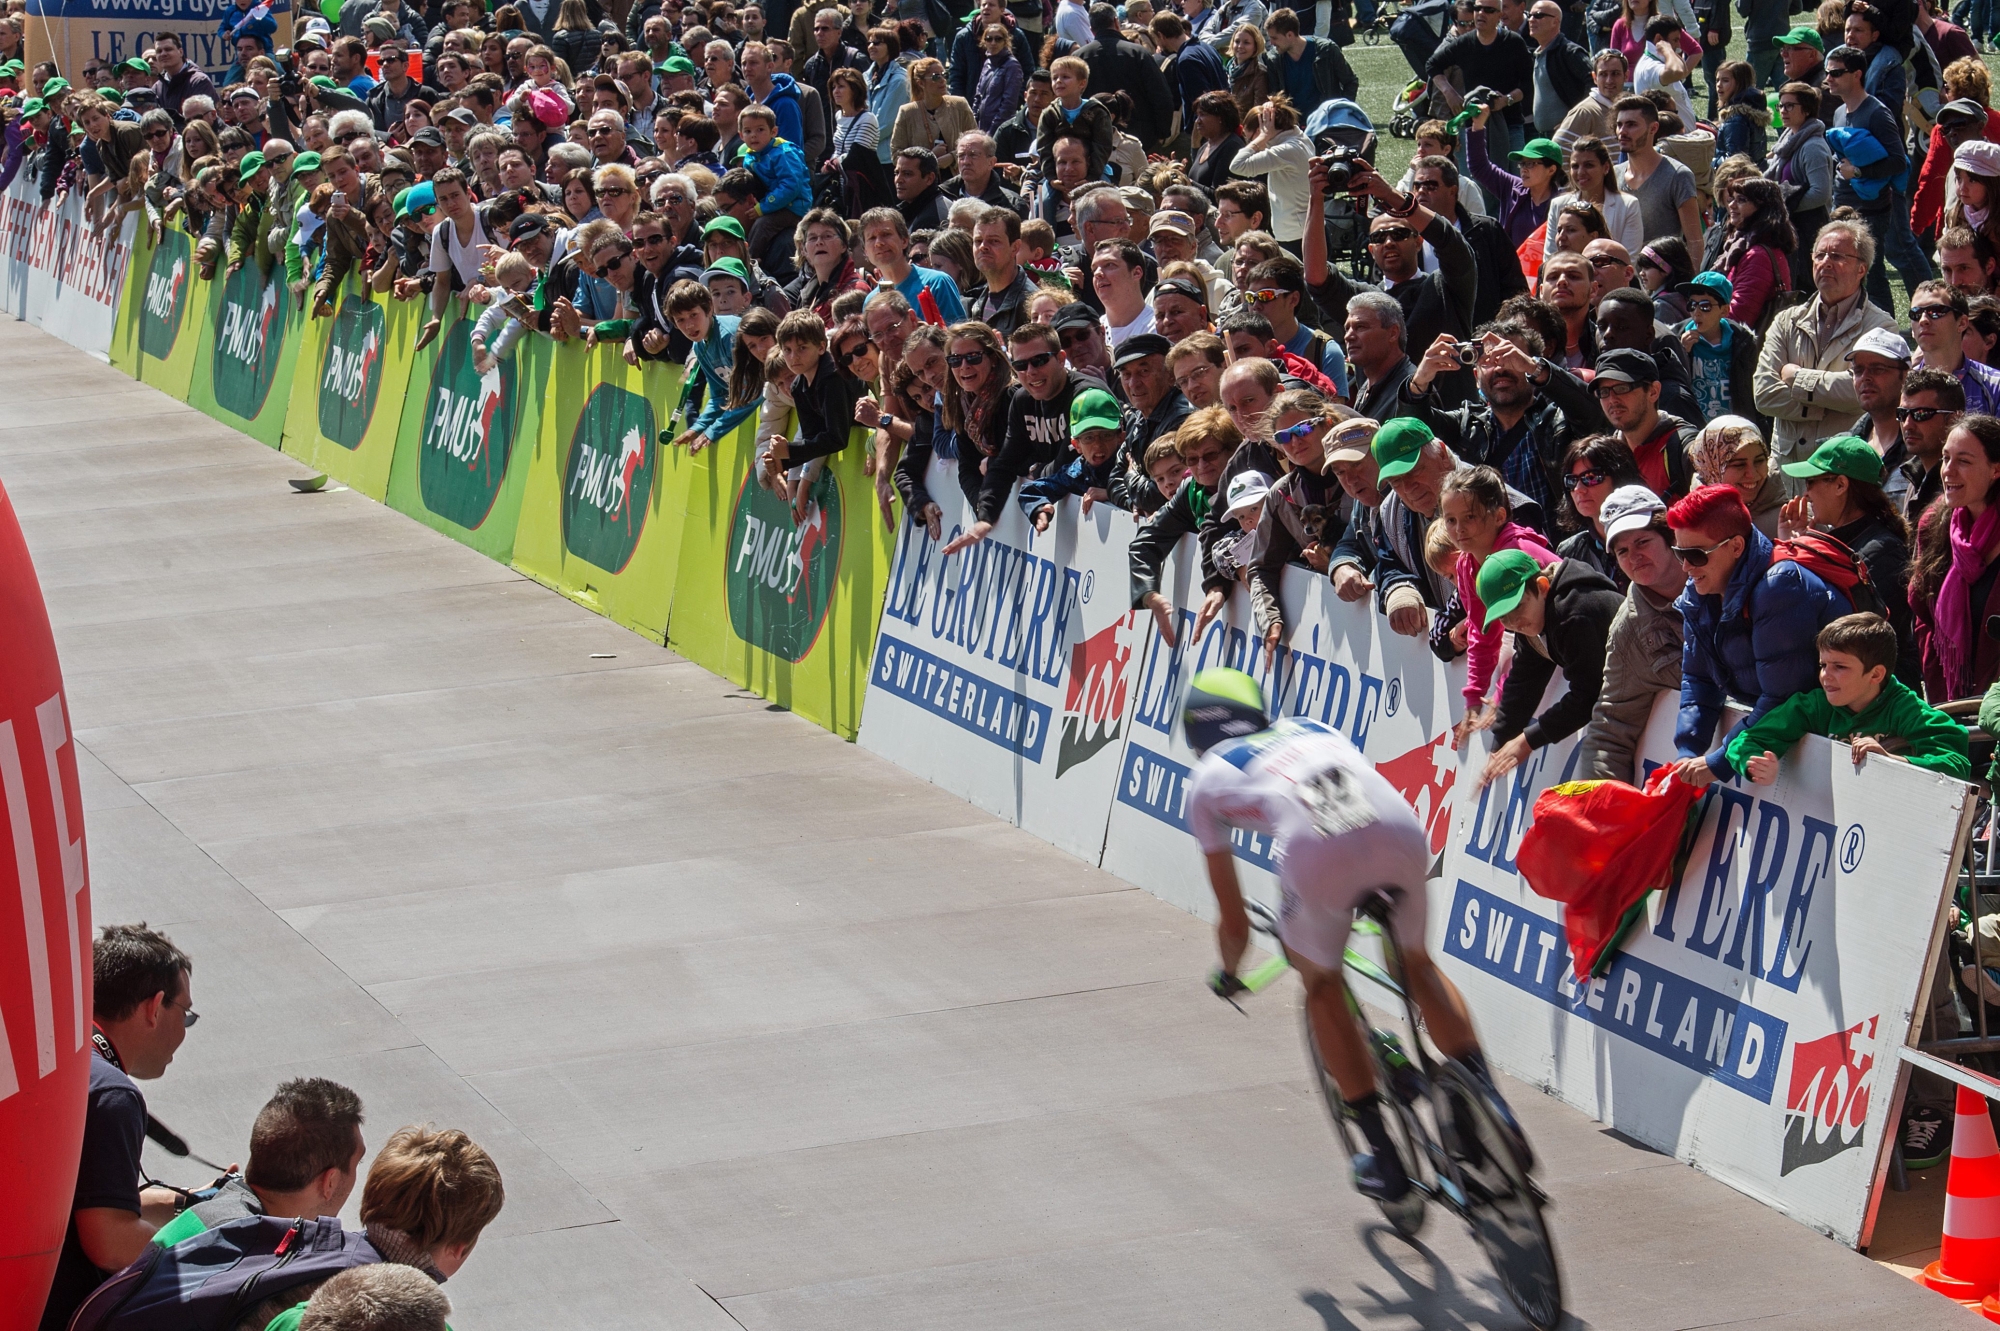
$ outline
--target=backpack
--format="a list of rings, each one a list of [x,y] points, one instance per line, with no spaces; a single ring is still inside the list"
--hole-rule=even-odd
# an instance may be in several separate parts
[[[250,1216],[205,1231],[168,1248],[150,1244],[144,1255],[93,1291],[72,1317],[68,1331],[231,1331],[238,1319],[263,1299],[324,1280],[345,1269],[382,1261],[362,1233],[345,1231],[337,1217],[310,1219]]]
[[[1772,562],[1788,561],[1797,563],[1846,596],[1854,613],[1872,613],[1886,617],[1886,604],[1863,566],[1848,546],[1826,532],[1808,531],[1790,540],[1774,540]]]

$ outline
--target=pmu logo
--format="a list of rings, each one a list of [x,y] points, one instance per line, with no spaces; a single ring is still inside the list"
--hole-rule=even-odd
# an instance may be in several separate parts
[[[177,341],[187,302],[190,254],[187,236],[179,231],[167,231],[153,252],[148,272],[139,327],[139,349],[143,355],[162,360],[170,356]]]
[[[1403,796],[1423,821],[1429,835],[1431,852],[1435,857],[1442,851],[1449,834],[1451,819],[1450,795],[1457,770],[1456,755],[1451,746],[1450,732],[1446,731],[1430,744],[1420,746],[1396,758],[1378,763],[1375,769]]]
[[[1130,645],[1120,637],[1133,621],[1131,612],[1127,616],[1073,646],[1057,760],[1056,777],[1083,763],[1120,738],[1129,685],[1126,669],[1131,657]]]
[[[1874,1062],[1873,1054],[1857,1054],[1857,1042],[1874,1040],[1880,1014],[1839,1032],[1794,1046],[1780,1176],[1829,1159],[1862,1144],[1869,1103],[1868,1079]]]
[[[277,372],[284,335],[282,318],[286,301],[282,274],[273,274],[273,280],[266,284],[256,264],[248,264],[226,280],[212,371],[212,386],[217,405],[248,420],[261,413]]]
[[[349,295],[343,301],[330,333],[320,379],[318,418],[321,434],[349,450],[358,448],[369,428],[380,387],[385,318],[381,307],[363,296]]]
[[[794,522],[791,506],[762,488],[751,475],[745,477],[735,508],[727,547],[726,596],[732,629],[740,639],[788,662],[800,662],[811,652],[826,618],[839,570],[844,529],[841,487],[830,469],[823,470],[810,491],[810,505],[803,522]]]
[[[419,452],[419,485],[424,505],[431,513],[467,529],[478,529],[489,515],[506,480],[514,437],[515,367],[512,358],[503,359],[493,371],[481,375],[472,364],[469,321],[460,318],[443,338],[425,402]],[[381,371],[379,359],[368,371],[378,385]],[[370,411],[375,387],[369,387]]]
[[[622,572],[636,550],[650,504],[657,465],[656,424],[651,406],[643,397],[610,384],[600,384],[586,401],[571,439],[564,488],[563,514],[565,544],[568,552],[610,573]]]

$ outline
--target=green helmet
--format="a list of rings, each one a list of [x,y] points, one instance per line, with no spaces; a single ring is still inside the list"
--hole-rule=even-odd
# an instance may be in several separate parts
[[[1198,755],[1225,740],[1253,734],[1268,728],[1271,723],[1261,688],[1249,674],[1232,668],[1208,668],[1193,676],[1184,701],[1182,717],[1188,746]]]

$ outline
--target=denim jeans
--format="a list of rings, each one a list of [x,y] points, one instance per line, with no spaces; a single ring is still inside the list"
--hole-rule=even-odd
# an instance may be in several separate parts
[[[1970,8],[1970,24],[1968,31],[1975,40],[1984,41],[1994,32],[1994,20],[1992,0],[1972,0]]]
[[[1935,275],[1929,259],[1913,234],[1910,223],[1908,195],[1890,190],[1890,205],[1886,210],[1863,213],[1862,217],[1876,240],[1877,254],[1866,280],[1865,288],[1869,300],[1883,310],[1893,314],[1895,307],[1886,269],[1892,264],[1902,279],[1907,293]]]

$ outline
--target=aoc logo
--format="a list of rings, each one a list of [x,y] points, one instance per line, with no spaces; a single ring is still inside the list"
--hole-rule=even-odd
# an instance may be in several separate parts
[[[1869,1103],[1868,1079],[1874,1062],[1873,1054],[1857,1054],[1856,1043],[1874,1039],[1880,1015],[1822,1038],[1794,1044],[1780,1176],[1829,1159],[1862,1144]]]
[[[323,435],[349,450],[358,448],[369,427],[380,387],[385,320],[382,308],[366,298],[348,295],[343,301],[332,328],[321,374],[318,407],[319,428]]]
[[[432,513],[467,529],[477,529],[490,513],[506,478],[514,432],[515,370],[510,358],[482,377],[472,364],[469,321],[460,319],[444,337],[425,402],[419,453],[419,485],[424,505]],[[380,373],[379,359],[365,369],[374,378],[366,390],[371,409]],[[327,390],[322,387],[323,420]]]
[[[1057,758],[1056,777],[1083,763],[1120,738],[1129,684],[1127,669],[1131,655],[1130,646],[1119,638],[1132,621],[1131,613],[1073,647]]]
[[[563,508],[564,539],[568,552],[606,571],[621,573],[633,556],[645,524],[657,468],[656,422],[651,406],[643,397],[609,384],[600,384],[586,402],[572,436],[565,478]]]
[[[247,264],[225,282],[212,367],[212,390],[218,406],[248,420],[261,413],[277,373],[283,341],[286,298],[282,275],[274,273],[271,282],[264,282],[256,265]]]
[[[183,231],[171,230],[164,233],[161,243],[154,251],[148,273],[139,325],[139,349],[143,355],[162,360],[170,356],[177,341],[188,300],[191,263],[189,242]]]
[[[735,509],[727,549],[726,594],[732,629],[740,639],[794,664],[809,654],[823,625],[839,570],[844,520],[840,487],[830,470],[824,470],[812,487],[810,508],[803,522],[795,524],[790,506],[746,476]]]

